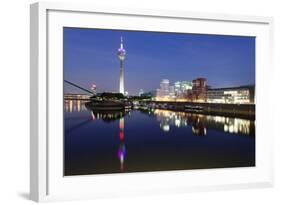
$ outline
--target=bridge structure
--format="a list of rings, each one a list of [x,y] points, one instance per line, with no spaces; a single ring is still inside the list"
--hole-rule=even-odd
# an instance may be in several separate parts
[[[89,100],[92,95],[93,97],[94,93],[92,91],[82,87],[81,86],[67,80],[64,80],[64,82],[83,91],[88,94],[83,94],[69,93],[65,93],[64,95],[64,99],[67,100]]]

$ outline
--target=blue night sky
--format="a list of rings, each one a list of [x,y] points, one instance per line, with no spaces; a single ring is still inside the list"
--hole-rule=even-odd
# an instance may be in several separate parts
[[[64,79],[75,83],[81,86],[89,89],[94,82],[97,86],[98,92],[119,90],[119,60],[117,54],[117,50],[120,45],[120,37],[123,36],[124,47],[126,50],[126,56],[124,68],[125,78],[125,91],[128,91],[130,95],[137,94],[141,88],[146,92],[157,89],[162,79],[169,79],[172,84],[176,81],[191,81],[196,78],[201,77],[207,78],[207,84],[214,88],[217,87],[224,87],[246,85],[255,83],[255,37],[249,37],[210,35],[167,33],[93,29],[64,28]],[[70,86],[65,83],[65,93],[84,93]]]

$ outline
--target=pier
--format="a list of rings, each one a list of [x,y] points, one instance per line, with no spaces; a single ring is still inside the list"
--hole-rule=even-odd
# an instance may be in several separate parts
[[[153,108],[159,109],[163,109],[179,111],[193,112],[205,114],[218,115],[223,115],[233,117],[240,117],[252,119],[255,119],[255,104],[231,104],[207,103],[191,102],[187,102],[155,101],[142,101],[141,100],[140,105],[147,106]]]

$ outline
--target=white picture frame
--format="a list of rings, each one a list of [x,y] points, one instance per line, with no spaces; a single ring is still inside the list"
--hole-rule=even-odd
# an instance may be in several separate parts
[[[168,193],[259,187],[268,187],[273,185],[273,132],[270,128],[271,113],[262,108],[271,107],[269,87],[272,73],[273,19],[269,17],[248,16],[178,11],[147,10],[119,8],[102,8],[89,4],[53,3],[40,2],[31,5],[30,20],[30,110],[31,125],[30,130],[30,199],[38,202],[43,201],[63,200],[148,194]],[[140,173],[120,174],[90,176],[64,177],[61,171],[62,163],[62,129],[59,125],[62,120],[62,105],[61,101],[62,87],[62,48],[61,44],[62,38],[61,34],[63,26],[125,29],[132,30],[167,31],[214,34],[237,35],[256,36],[256,117],[256,155],[257,165],[252,168],[242,168],[199,170],[173,171]],[[118,184],[119,189],[114,188],[114,184]]]

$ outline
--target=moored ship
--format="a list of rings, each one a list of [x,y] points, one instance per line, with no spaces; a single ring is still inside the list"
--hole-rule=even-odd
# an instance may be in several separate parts
[[[85,106],[90,109],[93,110],[121,110],[125,109],[125,103],[121,101],[115,100],[102,100],[100,101],[91,101],[86,103]]]

